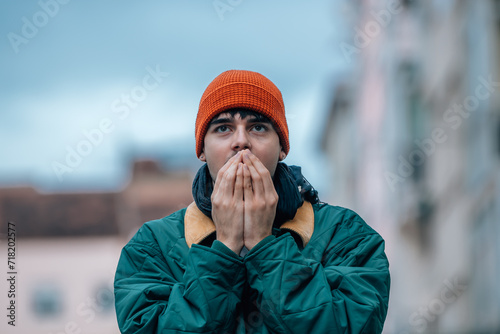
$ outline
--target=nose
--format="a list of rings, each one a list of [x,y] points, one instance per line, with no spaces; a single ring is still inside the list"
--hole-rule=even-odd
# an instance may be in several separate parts
[[[237,127],[233,135],[232,149],[235,151],[240,151],[246,149],[251,149],[251,143],[247,132],[245,128],[243,127]]]

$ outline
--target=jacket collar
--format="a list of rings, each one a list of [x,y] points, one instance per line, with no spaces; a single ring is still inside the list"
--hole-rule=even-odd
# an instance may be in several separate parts
[[[199,210],[194,201],[186,209],[184,220],[185,232],[185,239],[189,248],[193,244],[197,244],[214,232],[216,230],[213,221]],[[296,214],[293,219],[282,224],[280,228],[283,230],[289,230],[298,234],[303,242],[304,248],[311,239],[314,229],[314,212],[311,203],[304,201],[303,205],[298,209]]]

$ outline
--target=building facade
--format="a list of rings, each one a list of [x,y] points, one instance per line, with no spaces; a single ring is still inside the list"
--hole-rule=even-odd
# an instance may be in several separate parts
[[[357,1],[346,5],[346,26],[351,28],[339,48],[349,70],[336,76],[331,106],[322,145],[330,163],[333,194],[329,201],[355,210],[386,239],[386,247],[391,265],[392,285],[389,310],[385,333],[491,333],[500,331],[500,290],[495,279],[500,276],[500,68],[500,1],[444,1]]]
[[[83,333],[106,334],[119,333],[114,307],[113,280],[121,249],[144,222],[163,217],[192,203],[191,186],[193,177],[192,172],[163,170],[154,160],[135,161],[132,168],[130,182],[115,192],[41,193],[31,187],[8,188],[0,189],[0,217],[2,233],[8,230],[9,221],[15,230],[15,262],[14,286],[15,296],[1,299],[5,310],[11,299],[15,302],[15,326],[9,325],[6,317],[0,324],[0,333],[70,334]],[[0,262],[7,264],[7,238],[1,237],[0,242]],[[10,281],[2,279],[0,286],[3,292],[10,291]]]

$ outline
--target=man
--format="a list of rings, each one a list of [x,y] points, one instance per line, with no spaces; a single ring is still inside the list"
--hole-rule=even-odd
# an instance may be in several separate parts
[[[200,101],[195,130],[197,157],[204,162],[193,183],[194,204],[164,218],[146,223],[123,249],[115,277],[116,312],[121,333],[380,333],[387,313],[390,279],[383,239],[353,211],[319,202],[314,189],[302,176],[298,167],[289,167],[282,162],[289,150],[288,130],[281,93],[270,80],[258,73],[233,69],[221,74],[210,83]]]

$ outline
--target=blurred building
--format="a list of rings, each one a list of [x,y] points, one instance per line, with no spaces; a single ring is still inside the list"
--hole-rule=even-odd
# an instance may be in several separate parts
[[[350,33],[339,47],[351,69],[348,73],[338,75],[333,90],[334,94],[322,146],[330,159],[334,193],[329,202],[354,209],[386,239],[386,247],[391,266],[392,284],[389,312],[385,328],[385,333],[500,333],[500,289],[497,283],[500,274],[500,82],[500,1],[356,1],[345,6],[345,16]]]
[[[7,222],[14,222],[16,227],[16,253],[17,289],[16,302],[17,310],[16,333],[91,333],[102,334],[119,333],[114,308],[113,279],[121,249],[141,225],[146,221],[163,217],[192,203],[191,186],[193,175],[189,172],[164,170],[154,161],[138,161],[133,164],[130,182],[120,192],[72,193],[61,193],[43,194],[32,188],[0,188],[0,217],[2,234],[7,230]],[[0,327],[2,333],[11,332],[12,328],[3,320]],[[2,291],[7,291],[7,280],[2,280]],[[1,239],[1,249],[6,250],[5,237]],[[2,251],[0,256],[5,257],[3,263],[7,263],[6,251]]]

